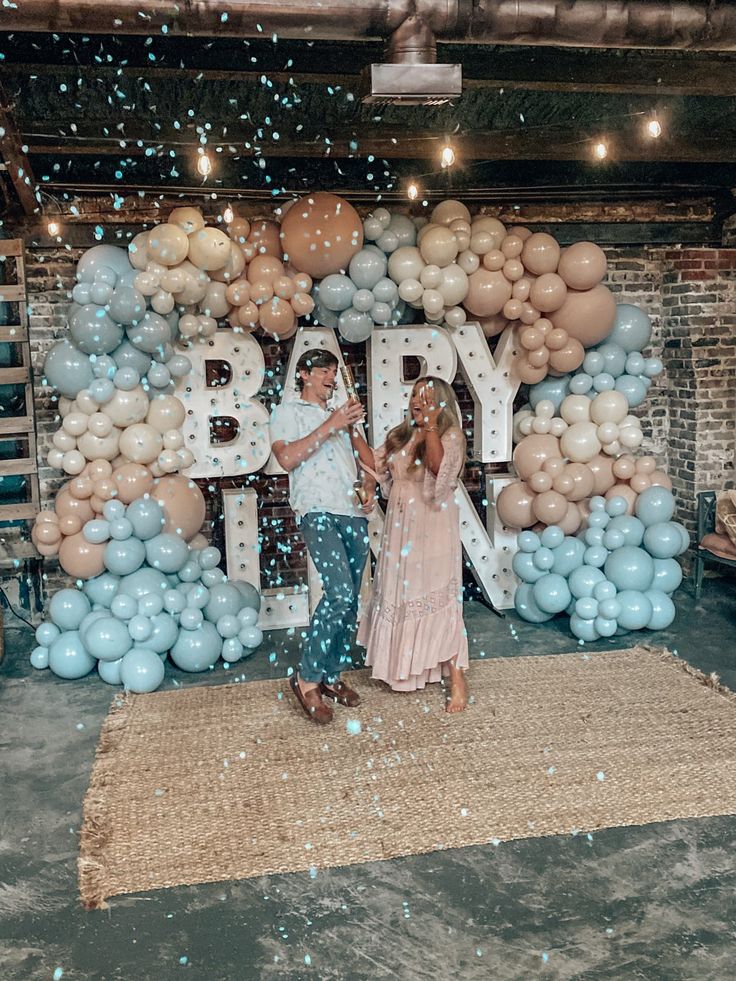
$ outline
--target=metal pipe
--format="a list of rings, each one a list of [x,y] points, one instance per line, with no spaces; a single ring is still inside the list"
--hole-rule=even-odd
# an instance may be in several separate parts
[[[736,50],[736,5],[722,0],[692,3],[669,0],[104,0],[16,0],[15,4],[0,9],[0,31],[16,31],[103,34],[179,34],[199,36],[264,37],[276,36],[295,39],[360,40],[389,38],[409,16],[418,16],[438,40],[468,43],[625,48],[716,50]]]

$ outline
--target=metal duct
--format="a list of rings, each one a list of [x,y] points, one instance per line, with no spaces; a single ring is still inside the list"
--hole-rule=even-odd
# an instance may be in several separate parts
[[[298,0],[97,0],[16,0],[15,4],[0,9],[0,30],[100,34],[158,34],[164,26],[168,33],[205,36],[268,37],[274,34],[284,38],[364,40],[390,37],[410,15],[417,15],[438,40],[471,43],[653,49],[736,50],[736,4],[714,0],[699,3],[671,2],[664,0]]]

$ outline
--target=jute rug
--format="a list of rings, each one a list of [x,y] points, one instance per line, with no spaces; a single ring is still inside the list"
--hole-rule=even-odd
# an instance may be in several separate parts
[[[295,705],[284,681],[269,681],[117,697],[104,724],[84,809],[79,875],[82,900],[90,908],[103,906],[106,897],[179,885],[346,865],[481,843],[736,812],[736,696],[662,650],[641,647],[613,652],[473,661],[467,674],[474,700],[463,715],[446,715],[438,685],[413,694],[394,694],[371,683],[365,671],[350,676],[364,698],[357,711],[337,706],[333,726],[318,728]]]

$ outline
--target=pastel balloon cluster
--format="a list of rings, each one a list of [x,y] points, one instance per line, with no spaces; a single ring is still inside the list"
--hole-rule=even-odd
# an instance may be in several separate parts
[[[59,677],[78,680],[96,668],[103,681],[140,693],[153,691],[164,681],[166,656],[181,670],[195,672],[210,669],[220,657],[231,663],[251,654],[263,639],[257,624],[260,598],[256,589],[245,582],[228,582],[218,566],[221,556],[215,547],[192,551],[180,536],[162,532],[163,511],[153,499],[143,498],[124,509],[118,502],[109,502],[104,522],[89,522],[84,531],[92,538],[107,542],[113,568],[86,582],[82,589],[61,589],[49,602],[48,617],[36,630],[37,646],[31,654],[31,664],[38,669],[50,668]],[[122,542],[144,543],[145,561],[135,565],[140,549],[120,548]],[[134,528],[136,536],[119,537],[126,526]]]
[[[297,273],[286,267],[280,257],[269,253],[259,253],[249,262],[247,273],[229,284],[225,292],[226,299],[230,305],[229,311],[229,322],[236,329],[251,331],[257,327],[278,340],[288,339],[296,333],[298,317],[311,313],[314,308],[314,301],[311,296],[312,280],[307,273]]]
[[[108,461],[100,460],[89,463],[82,472],[62,486],[55,498],[54,509],[41,511],[32,530],[32,541],[41,555],[48,556],[58,555],[60,566],[74,579],[85,580],[98,576],[107,568],[113,571],[106,563],[105,539],[96,540],[97,532],[88,532],[88,527],[107,528],[111,536],[114,529],[119,541],[124,541],[133,536],[128,522],[109,524],[108,513],[118,513],[127,506],[138,507],[140,501],[151,501],[161,508],[164,532],[181,536],[184,541],[197,545],[205,542],[198,534],[205,517],[205,502],[201,490],[194,482],[179,474],[155,478],[148,467],[133,463],[125,463],[114,469]],[[132,544],[121,548],[142,556],[140,547]]]
[[[676,558],[688,548],[689,537],[684,526],[672,520],[675,504],[671,491],[652,485],[637,498],[634,515],[627,513],[627,501],[621,497],[592,497],[586,530],[578,537],[569,536],[558,526],[547,527],[539,534],[532,531],[520,532],[517,541],[519,550],[513,559],[513,570],[522,582],[515,593],[515,607],[520,616],[529,622],[542,623],[563,612],[570,616],[570,630],[578,639],[588,641],[641,629],[658,630],[668,627],[675,618],[675,608],[671,596],[681,583],[682,571]]]

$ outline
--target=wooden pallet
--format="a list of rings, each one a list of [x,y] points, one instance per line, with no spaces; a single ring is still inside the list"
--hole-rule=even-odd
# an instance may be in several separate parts
[[[0,504],[0,521],[33,520],[40,509],[32,366],[28,328],[24,247],[21,239],[0,240],[0,261],[4,258],[9,272],[11,264],[7,260],[14,259],[16,283],[0,284],[0,301],[13,304],[17,310],[17,322],[6,326],[0,326],[0,343],[17,345],[20,351],[20,366],[0,369],[0,385],[24,385],[24,411],[22,415],[0,417],[0,445],[12,441],[22,443],[24,454],[9,459],[0,454],[0,477],[18,475],[27,476],[27,498],[25,502]]]

